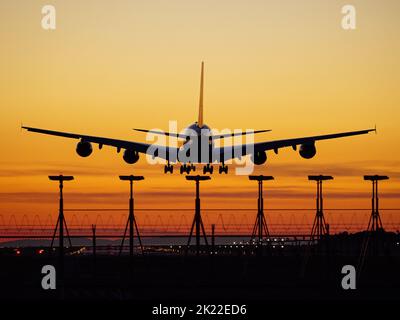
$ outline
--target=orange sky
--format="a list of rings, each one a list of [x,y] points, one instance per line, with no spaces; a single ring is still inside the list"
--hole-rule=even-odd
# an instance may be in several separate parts
[[[369,207],[370,185],[362,180],[362,174],[376,173],[389,175],[392,180],[381,185],[383,207],[399,207],[399,127],[400,79],[399,2],[395,0],[377,1],[351,1],[357,10],[357,30],[345,31],[340,26],[342,1],[295,0],[279,1],[122,1],[51,1],[57,11],[57,30],[48,32],[41,28],[41,8],[47,1],[17,1],[5,0],[0,2],[0,107],[0,213],[4,216],[12,213],[45,214],[56,209],[56,185],[47,180],[47,174],[73,174],[77,177],[66,189],[69,207],[124,207],[127,186],[116,178],[120,174],[141,174],[148,178],[137,186],[137,206],[142,207],[191,207],[193,189],[179,173],[165,177],[162,166],[148,166],[143,159],[133,166],[125,164],[115,149],[104,147],[85,160],[75,154],[75,141],[21,132],[20,124],[65,131],[144,141],[145,134],[132,132],[132,127],[168,129],[168,120],[176,120],[181,129],[196,120],[198,96],[200,61],[205,60],[205,122],[215,129],[273,129],[272,133],[258,134],[256,141],[370,128],[377,124],[378,134],[317,143],[317,156],[310,160],[303,159],[290,148],[280,150],[279,155],[269,153],[268,164],[257,169],[257,173],[274,175],[277,180],[268,184],[268,207],[313,207],[315,186],[306,179],[308,173],[334,174],[335,180],[326,184],[326,207]],[[244,177],[231,175],[215,177],[204,185],[204,207],[251,207],[255,206],[256,186]]]

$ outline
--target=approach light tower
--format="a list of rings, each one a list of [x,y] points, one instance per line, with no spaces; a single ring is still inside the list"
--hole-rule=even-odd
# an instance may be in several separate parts
[[[273,176],[254,175],[250,175],[248,180],[258,181],[258,206],[256,220],[253,229],[251,237],[251,242],[258,237],[258,243],[261,244],[264,236],[269,237],[270,236],[267,224],[265,217],[263,207],[264,209],[263,190],[263,181],[274,180]]]
[[[378,184],[378,181],[384,180],[388,180],[390,178],[388,176],[374,175],[365,175],[364,180],[368,181],[372,181],[372,209],[371,214],[368,225],[367,230],[366,236],[361,246],[361,250],[357,270],[358,270],[357,275],[359,279],[364,268],[365,262],[368,252],[373,255],[378,255],[378,247],[379,243],[378,238],[378,231],[383,230],[383,227],[379,212]],[[370,246],[370,241],[372,242]]]
[[[323,235],[329,235],[329,226],[326,222],[323,213],[323,205],[322,186],[322,182],[328,180],[333,180],[333,176],[315,175],[311,175],[307,177],[311,181],[316,181],[317,183],[316,209],[316,214],[313,225],[311,233],[311,240],[315,239],[320,240]]]
[[[372,181],[372,209],[370,218],[367,229],[368,232],[375,232],[383,229],[383,227],[379,212],[379,205],[378,200],[379,202],[378,193],[378,181],[384,180],[388,180],[389,178],[388,176],[374,175],[365,175],[364,180],[368,181]]]
[[[69,241],[70,246],[72,246],[71,241],[68,230],[64,215],[63,204],[63,181],[70,181],[74,180],[74,176],[67,176],[60,175],[56,176],[48,176],[51,181],[59,181],[59,195],[60,193],[59,202],[59,212],[50,247],[53,248],[53,245],[58,228],[59,230],[59,254],[61,261],[64,256],[64,225],[66,230]]]
[[[129,210],[129,214],[124,233],[120,248],[119,254],[121,254],[123,247],[127,231],[129,224],[129,253],[130,257],[133,257],[134,239],[134,231],[136,228],[137,236],[141,249],[143,255],[144,251],[139,232],[134,214],[134,209],[133,186],[133,181],[137,181],[144,180],[144,176],[124,175],[119,176],[120,180],[125,181],[130,181],[130,189]]]
[[[196,255],[199,256],[200,250],[200,229],[202,231],[205,243],[208,248],[208,243],[203,222],[201,217],[200,202],[200,181],[210,180],[211,178],[210,176],[193,175],[189,176],[185,176],[188,181],[196,181],[196,190],[195,209],[195,213],[190,232],[187,245],[187,248],[189,248],[194,229],[195,229],[196,243]]]

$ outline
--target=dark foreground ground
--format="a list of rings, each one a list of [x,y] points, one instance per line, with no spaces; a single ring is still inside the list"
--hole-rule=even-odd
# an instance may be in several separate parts
[[[228,256],[209,256],[157,255],[148,254],[144,256],[135,256],[132,261],[126,256],[99,256],[95,259],[91,256],[65,256],[64,280],[62,281],[57,257],[43,256],[0,256],[0,300],[82,300],[86,301],[99,300],[127,300],[139,302],[166,302],[233,301],[248,301],[323,300],[357,301],[374,300],[400,302],[400,257],[387,256],[367,257],[363,271],[356,282],[357,290],[344,290],[341,285],[342,277],[341,270],[344,265],[357,265],[359,256],[342,256],[310,255],[306,260],[302,254],[295,254],[290,256],[274,255],[260,257],[240,255]],[[57,272],[57,290],[43,290],[41,284],[42,278],[41,269],[46,264],[55,265]]]

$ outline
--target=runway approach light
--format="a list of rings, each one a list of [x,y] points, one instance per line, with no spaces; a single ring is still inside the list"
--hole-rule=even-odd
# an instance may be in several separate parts
[[[389,178],[388,176],[376,175],[365,175],[364,178],[364,180],[374,181],[383,180],[388,180]]]
[[[204,176],[196,175],[192,175],[190,176],[186,176],[187,181],[188,180],[195,181],[209,180],[212,178],[209,176]]]
[[[309,175],[308,178],[309,180],[318,181],[329,180],[333,180],[333,177],[332,176],[322,175]]]
[[[69,181],[74,180],[74,177],[72,176],[67,176],[59,175],[57,176],[49,176],[49,179],[53,181]]]
[[[249,180],[266,181],[269,180],[274,180],[274,177],[272,176],[255,175],[250,175],[249,178]]]
[[[144,177],[142,176],[125,175],[120,175],[122,176],[119,176],[120,180],[129,181],[135,181],[144,180]]]

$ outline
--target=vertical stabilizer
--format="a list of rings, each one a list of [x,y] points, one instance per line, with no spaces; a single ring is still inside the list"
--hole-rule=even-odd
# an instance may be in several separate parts
[[[197,123],[200,128],[203,127],[203,94],[204,76],[204,62],[202,62],[201,67],[201,73],[200,88],[199,107],[198,119],[198,123]]]

